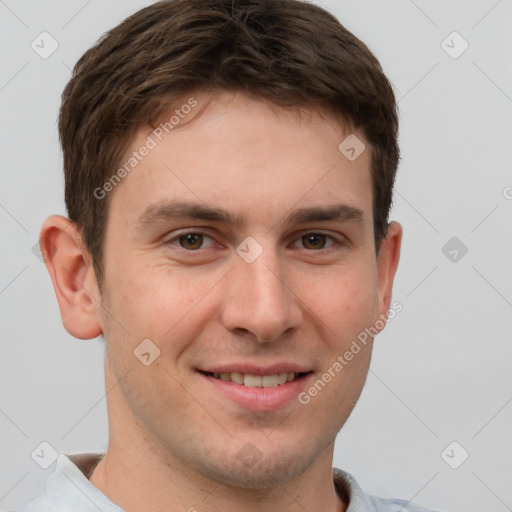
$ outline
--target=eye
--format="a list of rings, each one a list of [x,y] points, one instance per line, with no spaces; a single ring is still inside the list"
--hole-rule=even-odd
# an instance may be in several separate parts
[[[331,247],[338,242],[332,237],[326,234],[313,232],[309,232],[301,236],[297,242],[301,242],[303,244],[303,248],[310,250],[318,250],[327,249]],[[330,241],[329,245],[326,244]]]
[[[200,249],[213,246],[215,242],[211,237],[203,233],[199,232],[188,232],[177,236],[164,242],[166,246],[167,245],[175,246],[177,241],[180,247],[188,251],[196,251]]]

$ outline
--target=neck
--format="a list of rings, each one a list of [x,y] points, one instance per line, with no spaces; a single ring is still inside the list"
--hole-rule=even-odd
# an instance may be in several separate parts
[[[345,512],[347,506],[336,492],[333,481],[331,464],[327,465],[321,460],[316,461],[307,471],[295,479],[275,488],[263,489],[242,489],[211,480],[205,476],[169,461],[163,462],[151,452],[140,453],[132,444],[129,451],[120,449],[115,442],[111,442],[106,453],[90,477],[90,482],[126,512],[163,509],[172,510],[185,510],[191,512],[233,512],[243,510],[247,512],[276,512],[284,510],[291,512]]]

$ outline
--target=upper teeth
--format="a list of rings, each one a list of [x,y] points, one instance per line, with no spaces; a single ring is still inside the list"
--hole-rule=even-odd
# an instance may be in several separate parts
[[[259,387],[270,388],[290,382],[294,380],[298,374],[294,373],[280,373],[278,374],[261,376],[257,375],[245,374],[233,372],[234,373],[214,373],[213,376],[225,381],[229,381],[249,387]]]

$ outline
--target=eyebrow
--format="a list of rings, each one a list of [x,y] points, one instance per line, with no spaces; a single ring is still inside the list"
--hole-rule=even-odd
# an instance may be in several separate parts
[[[192,202],[172,200],[154,204],[147,207],[136,220],[136,227],[140,229],[157,222],[179,219],[187,219],[222,223],[232,227],[241,228],[245,227],[247,221],[240,215],[236,215],[220,208]],[[361,224],[364,218],[364,213],[361,209],[345,204],[337,204],[333,205],[320,206],[298,209],[288,214],[285,218],[285,223],[291,225],[311,222],[334,221],[343,222],[354,221]]]

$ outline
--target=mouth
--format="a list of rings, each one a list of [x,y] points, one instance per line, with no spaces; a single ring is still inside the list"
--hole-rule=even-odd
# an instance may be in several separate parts
[[[199,372],[206,376],[226,382],[230,382],[238,385],[253,388],[273,388],[302,379],[313,372],[284,372],[268,375],[259,375],[239,372],[219,373],[203,371]]]
[[[298,405],[297,396],[309,386],[314,378],[314,372],[307,367],[285,363],[276,363],[270,366],[263,367],[252,364],[242,363],[240,364],[227,364],[212,368],[197,368],[197,374],[202,378],[205,385],[203,389],[204,397],[213,403],[226,404],[234,404],[236,413],[242,410],[254,412],[276,412]]]

